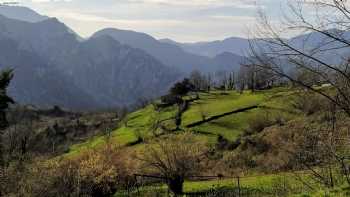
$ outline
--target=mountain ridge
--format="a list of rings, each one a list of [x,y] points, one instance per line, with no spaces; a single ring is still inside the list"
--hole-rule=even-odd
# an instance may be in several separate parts
[[[8,18],[10,18],[14,19],[29,22],[33,22],[31,23],[42,21],[49,18],[48,16],[44,16],[31,9],[27,7],[21,6],[13,6],[1,5],[0,8],[0,14]]]
[[[141,50],[132,48],[121,44],[111,38],[80,40],[73,34],[67,26],[54,17],[34,23],[12,19],[0,15],[0,40],[11,40],[18,47],[14,47],[11,55],[0,54],[1,67],[10,66],[19,58],[22,65],[17,65],[15,71],[16,78],[10,88],[15,100],[27,104],[34,104],[45,107],[49,105],[57,105],[76,110],[110,108],[126,105],[134,105],[140,97],[151,98],[159,96],[180,76],[178,72],[166,67],[153,57]],[[13,55],[21,52],[30,53],[34,59],[32,63],[23,56],[17,57]],[[73,100],[80,99],[88,98],[85,106]],[[34,86],[22,81],[38,81]],[[18,91],[29,89],[34,93],[28,97],[27,91]],[[55,99],[57,94],[62,95],[61,99]],[[36,69],[37,63],[41,67]],[[56,80],[47,80],[51,77]]]
[[[219,71],[221,66],[219,62],[217,62],[217,58],[213,57],[214,58],[199,55],[194,53],[187,52],[180,47],[176,45],[169,43],[164,43],[157,40],[151,36],[147,34],[133,31],[126,30],[122,30],[111,28],[107,28],[96,32],[92,37],[96,37],[104,35],[108,35],[114,38],[115,40],[133,47],[141,49],[160,60],[164,64],[170,67],[174,67],[186,73],[189,73],[194,70],[199,70],[203,72],[214,72]],[[243,61],[245,57],[240,57],[236,54],[235,57],[240,60],[231,63],[227,62],[225,67],[229,66],[228,70],[237,70],[241,64],[236,63],[241,60]]]
[[[176,45],[180,47],[185,51],[199,55],[200,55],[213,58],[214,57],[225,52],[229,52],[240,56],[245,56],[247,55],[246,51],[249,50],[249,40],[244,38],[234,37],[230,37],[222,40],[206,41],[197,42],[185,43],[178,42],[170,39],[161,39],[160,42],[167,43],[171,43]]]

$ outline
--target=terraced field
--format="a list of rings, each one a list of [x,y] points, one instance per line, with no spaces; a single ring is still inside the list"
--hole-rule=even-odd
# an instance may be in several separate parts
[[[189,108],[182,115],[182,120],[181,129],[195,132],[199,135],[204,135],[207,140],[211,143],[215,144],[218,134],[231,141],[235,140],[244,130],[248,128],[250,122],[255,120],[256,116],[268,116],[269,119],[279,118],[284,119],[290,119],[296,116],[298,112],[292,110],[291,103],[292,105],[293,92],[287,89],[279,88],[271,90],[255,92],[254,93],[247,91],[241,94],[235,91],[213,91],[209,93],[201,93],[198,100],[191,102]],[[164,129],[169,130],[173,130],[176,128],[174,118],[177,112],[177,107],[173,106],[157,110],[155,109],[154,105],[150,105],[145,108],[129,114],[123,124],[119,125],[119,128],[110,133],[110,135],[98,136],[84,143],[72,146],[70,150],[70,154],[78,153],[82,150],[88,148],[95,148],[106,143],[107,139],[117,146],[129,146],[137,143],[141,139],[145,140],[154,138],[158,134],[168,134],[158,129],[155,130],[154,126],[156,122],[160,122]],[[211,117],[220,115],[256,105],[257,108],[224,116],[211,121],[205,122],[194,127],[188,128],[188,125],[208,119]]]
[[[200,99],[190,103],[188,110],[183,113],[182,120],[181,129],[192,131],[200,135],[205,135],[208,142],[215,143],[218,134],[231,141],[235,140],[249,126],[249,122],[254,120],[255,117],[262,115],[267,115],[269,119],[279,118],[288,119],[295,117],[298,113],[291,107],[293,99],[293,92],[287,89],[280,88],[271,90],[255,92],[254,93],[247,91],[241,94],[235,91],[213,91],[209,93],[201,93],[199,96]],[[173,119],[177,111],[177,107],[173,106],[157,111],[153,105],[150,105],[145,108],[129,114],[124,123],[118,126],[120,127],[114,131],[108,136],[98,136],[84,143],[73,146],[70,150],[71,154],[77,153],[85,148],[95,148],[106,143],[107,138],[114,144],[120,146],[132,145],[138,142],[140,138],[145,139],[150,139],[155,137],[155,133],[162,134],[162,131],[154,131],[154,127],[155,121],[161,122],[164,127],[170,130],[175,129],[175,124]],[[256,105],[257,108],[238,113],[234,113],[187,129],[188,125],[219,115],[245,108]]]

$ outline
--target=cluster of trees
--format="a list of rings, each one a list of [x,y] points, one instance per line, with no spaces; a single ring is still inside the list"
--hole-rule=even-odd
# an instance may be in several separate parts
[[[237,75],[234,71],[220,71],[213,73],[208,73],[204,74],[197,70],[195,70],[190,73],[189,77],[189,81],[194,87],[194,91],[199,92],[199,91],[203,91],[208,92],[213,89],[228,90],[232,90],[236,89],[238,82],[236,79]]]
[[[245,89],[248,89],[253,91],[258,90],[269,89],[277,85],[281,85],[283,82],[278,75],[274,74],[274,73],[267,70],[261,68],[252,63],[253,64],[242,65],[239,72],[238,77],[238,89],[241,91]]]
[[[244,89],[248,89],[253,91],[267,89],[271,88],[276,85],[281,85],[282,83],[281,77],[280,77],[274,73],[255,65],[253,64],[242,64],[238,71],[219,71],[212,73],[203,74],[199,71],[196,70],[191,73],[188,80],[193,86],[195,91],[204,91],[208,92],[213,89],[226,90],[236,90],[243,91]]]

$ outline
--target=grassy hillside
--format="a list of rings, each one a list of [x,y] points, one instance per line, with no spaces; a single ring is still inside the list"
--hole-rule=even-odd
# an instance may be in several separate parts
[[[295,116],[297,112],[293,111],[291,105],[293,92],[287,89],[279,88],[271,90],[255,92],[246,91],[242,95],[234,91],[213,91],[209,93],[201,93],[198,100],[191,102],[188,110],[183,113],[182,120],[181,129],[195,132],[199,135],[204,135],[209,142],[214,144],[219,134],[228,140],[233,141],[247,129],[250,123],[260,116],[268,116],[267,119],[289,119]],[[98,136],[84,143],[72,146],[70,150],[71,155],[85,149],[95,148],[106,143],[107,140],[118,146],[123,146],[132,145],[138,142],[140,138],[148,140],[154,137],[155,133],[164,135],[164,131],[158,131],[153,132],[153,127],[157,119],[166,128],[170,130],[175,129],[175,124],[173,118],[178,110],[176,106],[167,107],[157,111],[153,105],[150,105],[145,108],[129,114],[124,123],[120,124],[118,129],[111,132],[110,135]],[[191,128],[187,128],[188,125],[203,120],[203,119],[248,107],[257,105],[258,108],[239,113],[226,116]]]
[[[139,196],[139,192],[144,196],[167,196],[169,184],[165,184],[164,177],[153,165],[147,162],[147,158],[152,157],[151,163],[166,158],[170,162],[174,158],[179,158],[187,164],[192,162],[193,175],[184,178],[184,192],[189,196],[193,195],[232,196],[237,194],[238,189],[236,176],[240,176],[240,188],[243,193],[255,196],[296,196],[306,194],[303,196],[319,196],[326,193],[330,196],[346,196],[349,192],[349,188],[337,170],[332,171],[336,181],[336,187],[328,188],[316,181],[310,172],[301,178],[309,184],[303,184],[294,173],[308,171],[298,166],[297,155],[303,153],[301,147],[309,147],[310,142],[318,136],[323,136],[322,129],[327,127],[329,116],[323,108],[324,104],[321,97],[311,94],[307,95],[308,100],[300,96],[306,93],[296,89],[282,88],[275,88],[268,90],[252,92],[247,90],[241,94],[235,91],[213,91],[185,96],[183,104],[188,104],[181,114],[181,123],[177,129],[175,116],[179,115],[179,105],[165,106],[158,101],[130,114],[116,125],[110,126],[117,128],[113,130],[103,128],[99,133],[105,133],[94,137],[82,143],[71,146],[68,153],[61,157],[44,161],[38,168],[42,165],[50,170],[36,170],[35,165],[29,177],[50,177],[54,180],[60,180],[62,176],[71,177],[74,185],[75,181],[85,180],[84,184],[88,185],[93,183],[96,187],[116,196]],[[348,126],[348,119],[338,119],[337,131],[347,131]],[[166,151],[154,157],[154,151]],[[50,179],[39,184],[55,183]],[[135,174],[142,174],[147,175],[139,177],[135,179]],[[70,166],[74,166],[77,170],[73,173]],[[147,176],[162,176],[154,179]],[[176,156],[167,158],[172,152]],[[164,149],[163,143],[171,149]],[[328,175],[327,171],[319,171]],[[198,175],[203,177],[194,177]]]
[[[107,142],[118,147],[123,148],[131,154],[136,152],[141,153],[145,151],[156,142],[155,139],[160,139],[165,138],[169,135],[184,131],[190,131],[196,135],[197,140],[206,142],[209,146],[213,146],[218,143],[218,136],[222,137],[230,142],[233,142],[250,130],[257,128],[250,128],[263,120],[263,122],[270,121],[272,125],[280,121],[287,121],[295,118],[301,115],[301,112],[294,109],[293,105],[295,94],[295,90],[284,88],[276,88],[274,89],[254,92],[246,91],[242,94],[235,91],[212,91],[208,93],[199,93],[199,99],[194,99],[190,95],[183,99],[191,100],[187,109],[182,115],[180,130],[176,131],[175,118],[178,108],[176,105],[159,109],[153,104],[129,114],[116,130],[112,131],[109,135],[97,136],[84,143],[72,146],[68,155],[72,156],[77,155],[85,150],[97,149],[104,146]],[[184,188],[186,192],[191,193],[206,192],[213,189],[226,189],[231,190],[235,187],[233,179],[216,181],[199,181],[186,182]],[[244,179],[242,183],[250,190],[266,190],[277,177],[275,175]],[[146,187],[145,190],[158,191],[166,191],[166,186],[157,186],[153,187]],[[250,107],[255,107],[246,111],[234,112]],[[213,117],[219,117],[209,121],[202,120],[209,120]],[[160,123],[156,129],[155,127],[156,123]],[[199,122],[199,125],[192,125]],[[124,194],[120,193],[116,196]]]

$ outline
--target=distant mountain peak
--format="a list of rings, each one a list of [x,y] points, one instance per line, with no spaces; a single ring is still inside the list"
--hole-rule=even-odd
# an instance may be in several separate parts
[[[144,41],[151,42],[153,45],[155,41],[156,43],[157,41],[157,40],[151,36],[145,33],[133,31],[134,30],[125,30],[114,28],[106,28],[101,30],[100,30],[92,35],[92,37],[97,37],[103,35],[109,35],[122,43],[124,43],[123,41],[127,42],[132,40],[136,42],[139,41]]]
[[[37,12],[27,7],[19,6],[0,6],[0,15],[2,15],[8,18],[24,21],[34,23],[42,21],[48,19],[49,17],[38,14]]]
[[[225,51],[226,52],[219,53],[221,54],[216,55],[216,57],[220,57],[221,55],[221,57],[230,56],[239,56],[235,54],[234,53]]]
[[[186,52],[202,56],[206,56],[212,58],[225,52],[230,52],[237,55],[241,56],[245,56],[246,55],[246,51],[249,50],[249,40],[244,38],[234,37],[229,37],[227,38],[222,40],[206,41],[198,42],[186,43],[182,43],[174,41],[170,39],[161,39],[160,42],[172,44],[180,47]]]

